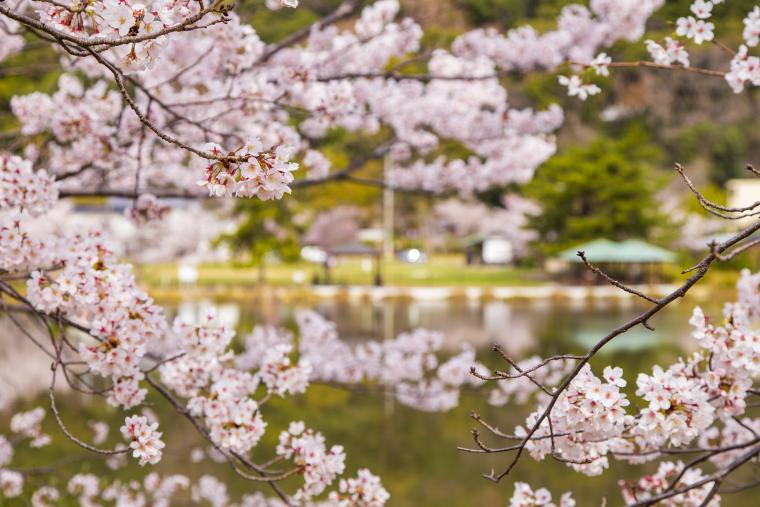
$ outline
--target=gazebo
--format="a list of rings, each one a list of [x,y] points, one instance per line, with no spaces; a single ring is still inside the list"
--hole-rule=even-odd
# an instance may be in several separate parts
[[[665,249],[637,239],[631,239],[620,242],[611,241],[606,239],[599,239],[586,243],[580,244],[559,253],[559,259],[565,263],[567,267],[566,272],[574,279],[598,284],[602,280],[584,266],[581,258],[576,253],[580,251],[585,252],[586,259],[612,277],[623,281],[635,283],[651,283],[660,278],[662,265],[674,262],[677,258],[675,253]]]
[[[381,264],[380,260],[381,252],[374,248],[363,243],[357,242],[350,242],[330,247],[326,250],[327,256],[324,266],[325,268],[325,280],[328,284],[332,282],[330,268],[337,258],[343,257],[366,258],[372,259],[374,269],[373,282],[375,286],[382,286],[382,281]]]

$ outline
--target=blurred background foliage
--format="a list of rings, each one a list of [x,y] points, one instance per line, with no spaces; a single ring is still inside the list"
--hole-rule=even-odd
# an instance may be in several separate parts
[[[547,208],[551,207],[552,174],[564,175],[562,168],[580,168],[579,179],[592,183],[594,171],[603,171],[605,186],[617,189],[607,197],[595,197],[596,206],[581,206],[585,211],[550,226],[538,219],[532,222],[544,240],[556,236],[542,251],[549,253],[574,238],[607,231],[601,224],[610,223],[606,201],[616,195],[656,193],[651,209],[656,210],[659,202],[682,200],[687,189],[674,183],[673,163],[684,163],[696,184],[725,198],[727,180],[745,176],[744,164],[760,160],[760,133],[755,127],[759,111],[757,88],[735,96],[720,78],[684,79],[683,74],[642,69],[618,70],[608,79],[585,75],[603,88],[603,93],[584,102],[568,98],[555,75],[572,71],[564,67],[556,73],[533,72],[523,76],[510,75],[504,79],[512,106],[543,108],[558,102],[566,111],[566,123],[557,133],[558,157],[539,170],[535,181],[524,188],[513,186],[490,190],[476,197],[488,206],[503,207],[501,195],[508,191],[531,195]],[[449,46],[459,33],[474,27],[493,27],[502,30],[529,23],[541,31],[551,30],[566,0],[402,0],[403,12],[416,18],[425,28],[424,51]],[[267,249],[286,247],[279,241],[268,245],[251,239],[265,222],[295,216],[311,218],[339,203],[363,208],[364,226],[376,224],[382,218],[381,190],[343,181],[317,187],[299,189],[288,203],[242,204],[235,209],[245,218],[238,234],[224,237],[238,252],[250,248],[251,264],[259,263]],[[60,71],[57,52],[30,37],[29,50],[0,64],[0,141],[4,148],[17,149],[12,138],[17,125],[8,109],[11,96],[36,91],[53,92]],[[302,0],[299,9],[267,10],[260,0],[243,0],[236,9],[243,19],[250,22],[264,41],[276,42],[296,30],[303,29],[338,6],[342,0]],[[337,171],[369,156],[369,150],[390,139],[390,133],[384,128],[377,135],[353,134],[337,128],[317,143]],[[397,196],[397,246],[418,244],[415,232],[434,207],[429,196],[413,194]],[[730,45],[738,43],[730,33],[740,34],[741,19],[754,5],[756,0],[737,0],[716,6],[714,23],[719,24],[718,38]],[[690,0],[669,0],[650,21],[647,37],[658,39],[673,31],[673,20],[689,10]],[[662,227],[652,227],[652,216],[632,217],[633,211],[619,210],[612,204],[616,218],[627,222],[630,233],[649,239],[663,236]],[[715,45],[689,46],[692,64],[719,68],[727,63],[724,52]],[[619,43],[608,51],[614,59],[633,60],[649,58],[641,41]],[[378,180],[382,178],[383,160],[368,160],[356,176]],[[468,156],[468,149],[445,139],[429,158],[442,154]],[[426,71],[424,62],[416,61],[401,68],[399,72],[417,73]],[[632,158],[623,153],[635,132],[639,153]],[[388,62],[389,69],[400,61]]]

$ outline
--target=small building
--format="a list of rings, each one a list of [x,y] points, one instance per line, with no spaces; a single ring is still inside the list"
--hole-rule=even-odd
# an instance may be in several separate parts
[[[675,262],[676,254],[668,250],[637,239],[632,239],[620,242],[611,241],[606,239],[598,239],[587,243],[577,245],[560,253],[557,259],[562,263],[564,268],[562,272],[571,279],[583,281],[589,283],[605,283],[602,279],[586,267],[577,253],[583,251],[587,260],[608,275],[618,280],[630,283],[653,283],[659,281],[662,277],[662,266]]]
[[[470,237],[465,240],[465,253],[467,265],[477,264],[498,265],[504,265],[511,264],[514,260],[515,255],[512,243],[507,239],[498,235],[476,235]]]
[[[323,264],[325,271],[325,283],[329,284],[333,283],[331,269],[337,263],[340,258],[357,259],[361,261],[361,270],[368,273],[373,273],[372,277],[372,281],[374,285],[378,286],[382,285],[381,261],[380,263],[381,252],[370,246],[360,242],[347,242],[327,248],[326,251],[327,257]]]

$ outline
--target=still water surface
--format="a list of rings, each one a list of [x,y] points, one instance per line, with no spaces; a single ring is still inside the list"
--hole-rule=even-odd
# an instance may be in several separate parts
[[[477,506],[506,505],[515,479],[575,493],[579,506],[599,505],[599,499],[606,495],[609,505],[621,504],[617,486],[620,471],[588,479],[557,463],[536,463],[528,456],[512,475],[496,486],[479,475],[508,464],[507,456],[479,456],[456,451],[456,446],[471,444],[469,411],[476,410],[508,431],[525,419],[524,407],[490,407],[484,402],[486,391],[463,393],[460,407],[446,414],[423,413],[399,405],[382,393],[355,393],[324,386],[313,386],[307,396],[273,404],[265,414],[270,429],[262,445],[273,444],[277,434],[292,418],[303,418],[308,424],[323,431],[329,441],[345,444],[349,474],[365,465],[381,476],[394,497],[390,505],[411,506]],[[420,326],[444,332],[447,346],[455,350],[458,343],[469,342],[478,348],[480,357],[493,365],[497,364],[488,349],[496,342],[517,357],[581,351],[615,327],[634,316],[644,308],[632,299],[583,301],[536,300],[532,301],[422,300],[349,301],[327,300],[297,303],[272,300],[228,303],[223,301],[189,301],[175,305],[172,311],[186,318],[201,318],[214,306],[220,317],[244,335],[257,323],[292,327],[294,314],[301,309],[314,309],[335,322],[342,338],[349,340],[383,339]],[[638,327],[611,344],[594,365],[616,364],[628,371],[629,385],[634,384],[634,371],[649,369],[654,362],[667,363],[691,346],[687,321],[694,304],[684,300],[652,319],[654,333]],[[0,347],[0,402],[17,405],[19,396],[47,388],[49,360],[13,332],[9,322],[1,321],[2,339],[8,346]],[[240,481],[222,465],[189,464],[187,450],[199,444],[191,428],[177,417],[161,418],[169,450],[159,469],[181,471],[195,477],[208,472],[230,481],[234,493],[251,492],[252,485]],[[85,425],[87,418],[116,418],[119,414],[70,394],[73,424]],[[622,467],[625,477],[640,477],[648,467]],[[719,312],[716,303],[701,304],[708,311]],[[727,506],[747,504],[738,499],[723,501]],[[1,415],[0,431],[6,431],[7,415]],[[35,457],[21,455],[16,459],[32,463]],[[72,452],[66,449],[54,449],[52,454]],[[130,473],[141,476],[145,472],[135,469]]]

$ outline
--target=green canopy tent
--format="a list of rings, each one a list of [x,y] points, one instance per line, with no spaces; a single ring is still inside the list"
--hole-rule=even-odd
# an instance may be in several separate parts
[[[587,260],[609,275],[621,280],[638,283],[647,282],[653,282],[660,278],[660,269],[662,265],[675,262],[677,255],[673,252],[637,239],[631,239],[621,242],[617,242],[601,238],[590,242],[578,245],[563,251],[558,255],[559,259],[569,264],[568,272],[574,278],[590,282],[602,281],[583,265],[582,259],[576,253],[583,250]]]

